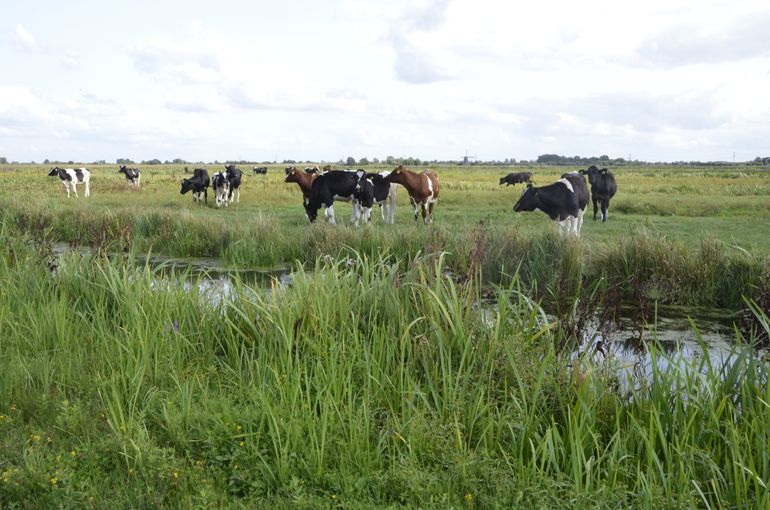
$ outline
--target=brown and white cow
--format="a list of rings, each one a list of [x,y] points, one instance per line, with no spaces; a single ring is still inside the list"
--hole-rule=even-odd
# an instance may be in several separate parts
[[[438,198],[439,194],[439,182],[437,174],[432,171],[426,171],[419,173],[408,170],[402,165],[399,166],[389,173],[385,179],[389,182],[403,185],[407,189],[413,208],[415,221],[417,221],[419,209],[422,209],[422,217],[424,223],[432,222],[433,218],[432,214],[434,205]]]

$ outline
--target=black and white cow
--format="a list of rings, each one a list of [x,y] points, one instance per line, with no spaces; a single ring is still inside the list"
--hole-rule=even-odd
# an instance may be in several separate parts
[[[505,184],[508,186],[516,184],[521,183],[531,182],[532,178],[532,173],[528,172],[521,172],[519,173],[510,173],[504,177],[500,178],[499,186]]]
[[[356,191],[360,191],[365,184],[360,181],[366,181],[366,172],[353,172],[334,170],[319,175],[313,180],[309,198],[304,205],[308,219],[312,222],[316,220],[318,211],[321,207],[325,207],[325,213],[328,223],[336,224],[333,206],[335,200],[351,201]],[[361,212],[356,212],[356,208],[354,204],[353,221],[356,224]]]
[[[207,191],[210,184],[210,180],[207,170],[199,168],[200,169],[195,169],[192,178],[182,180],[180,194],[185,194],[189,191],[193,192],[194,203],[196,201],[200,204],[202,194],[204,202],[207,203]]]
[[[358,181],[353,194],[353,205],[352,218],[353,224],[357,227],[361,219],[366,223],[371,222],[371,211],[375,201],[375,188],[373,182],[366,178],[366,172],[360,169],[356,174]]]
[[[78,183],[83,183],[86,197],[90,196],[90,171],[86,168],[78,168],[74,169],[68,168],[65,169],[54,166],[49,173],[48,176],[58,176],[62,183],[68,198],[70,197],[70,191],[74,192],[75,196],[78,197],[77,189],[76,187]]]
[[[367,179],[371,180],[373,185],[374,197],[374,203],[379,205],[383,221],[387,224],[395,224],[395,217],[397,201],[397,193],[398,185],[394,183],[390,183],[385,179],[390,172],[386,171],[378,173],[370,173],[366,174]]]
[[[589,192],[584,177],[576,171],[562,174],[560,178],[568,180],[571,184],[578,200],[579,214],[578,219],[577,230],[578,236],[582,228],[584,213],[586,212],[589,200]]]
[[[122,173],[125,175],[126,181],[129,187],[134,187],[138,189],[140,186],[141,171],[137,168],[128,168],[124,165],[120,165],[118,173]]]
[[[307,174],[308,173],[314,174],[319,172],[320,170],[318,166],[313,166],[311,167],[305,167],[304,170]]]
[[[582,214],[579,204],[579,198],[570,180],[563,178],[555,183],[540,187],[534,187],[530,182],[513,208],[514,212],[532,211],[539,210],[547,214],[550,218],[558,223],[561,231],[579,236],[580,232],[580,224],[579,219]]]
[[[223,204],[227,207],[229,203],[228,197],[230,188],[229,182],[225,174],[221,172],[216,172],[213,176],[211,184],[215,195],[215,201],[218,208]]]
[[[617,184],[614,175],[606,168],[599,170],[596,166],[592,165],[586,170],[580,170],[579,173],[588,176],[589,183],[591,184],[591,198],[593,205],[594,217],[593,215],[594,222],[597,218],[598,206],[601,205],[602,222],[606,222],[610,199],[614,196],[617,191]]]
[[[253,170],[253,175],[263,175],[267,174],[268,168],[264,166],[258,167],[254,166],[252,172]]]
[[[231,203],[235,201],[239,203],[240,189],[242,176],[242,172],[234,165],[225,165],[225,174],[229,184],[229,200]]]

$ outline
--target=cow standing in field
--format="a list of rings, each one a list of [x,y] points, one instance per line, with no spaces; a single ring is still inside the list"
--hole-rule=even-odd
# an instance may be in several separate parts
[[[390,173],[386,171],[379,173],[370,173],[366,174],[367,179],[371,180],[373,185],[374,203],[379,205],[383,221],[387,224],[395,224],[395,218],[397,198],[397,184],[388,182],[385,177]]]
[[[129,187],[133,187],[139,189],[140,185],[141,171],[137,168],[128,168],[124,165],[120,165],[118,173],[122,173],[125,175],[126,181]]]
[[[268,168],[264,166],[259,167],[255,166],[252,171],[253,171],[253,175],[263,175],[267,174]]]
[[[589,192],[584,177],[576,171],[562,174],[561,178],[569,181],[577,198],[579,211],[577,227],[577,233],[579,234],[582,229],[583,220],[589,201]]]
[[[195,202],[201,203],[201,195],[203,195],[204,202],[207,203],[207,191],[210,184],[210,179],[207,170],[198,168],[200,169],[195,169],[192,178],[182,180],[180,194],[185,194],[189,191],[193,191],[193,198]]]
[[[235,201],[239,202],[241,181],[242,179],[242,172],[234,165],[225,165],[225,174],[229,184],[229,193],[228,198],[231,203]]]
[[[504,177],[500,178],[499,186],[504,184],[508,186],[513,185],[520,183],[524,183],[531,182],[532,178],[532,173],[528,172],[523,172],[519,173],[510,173]]]
[[[417,221],[419,209],[422,209],[422,213],[423,223],[433,222],[433,207],[439,196],[439,182],[437,174],[432,171],[426,171],[419,173],[411,171],[400,165],[389,173],[385,178],[387,182],[400,184],[404,186],[409,194],[413,209],[415,222]]]
[[[58,176],[61,181],[68,198],[70,197],[70,191],[74,192],[75,196],[78,197],[77,188],[77,183],[83,183],[86,197],[90,197],[90,171],[86,168],[81,168],[73,169],[67,168],[65,169],[54,166],[49,173],[48,176]]]
[[[216,172],[213,176],[211,184],[215,195],[215,201],[218,208],[223,204],[227,207],[229,203],[228,197],[230,188],[228,179],[227,179],[226,175],[221,172]]]
[[[581,224],[579,220],[583,212],[579,206],[579,197],[569,179],[563,178],[555,183],[541,187],[534,187],[530,182],[513,208],[514,212],[532,211],[539,210],[543,212],[559,224],[560,230],[565,233],[572,233],[579,237]]]
[[[598,206],[601,205],[602,222],[606,222],[608,214],[608,210],[610,199],[613,198],[617,190],[617,184],[614,175],[606,168],[599,170],[596,166],[592,165],[586,170],[580,170],[579,173],[588,176],[589,183],[591,184],[591,198],[593,205],[594,217],[593,215],[594,222],[597,218]]]
[[[318,166],[313,166],[311,167],[305,167],[304,170],[307,173],[311,174],[315,174],[319,172],[320,170]]]
[[[335,200],[349,201],[354,199],[354,194],[358,192],[362,195],[361,204],[354,203],[352,220],[357,225],[359,217],[369,217],[371,206],[369,200],[369,184],[364,171],[352,172],[335,170],[319,175],[313,180],[309,199],[305,203],[306,214],[311,223],[316,220],[318,211],[321,207],[325,207],[325,214],[328,222],[332,224],[336,223],[333,206]],[[368,203],[369,212],[357,210],[358,205],[365,209]]]

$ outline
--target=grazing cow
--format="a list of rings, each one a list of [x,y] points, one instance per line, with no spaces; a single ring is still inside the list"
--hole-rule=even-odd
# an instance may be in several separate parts
[[[513,208],[514,212],[541,210],[559,224],[560,230],[579,236],[580,230],[579,218],[581,214],[578,196],[570,180],[563,178],[555,183],[540,187],[534,187],[530,182]]]
[[[426,171],[419,173],[411,171],[400,165],[386,176],[386,181],[403,185],[409,194],[414,213],[415,222],[417,221],[419,208],[422,212],[423,223],[433,222],[433,207],[439,196],[439,182],[437,174],[432,171]]]
[[[364,170],[358,170],[356,174],[358,182],[353,193],[353,202],[352,221],[357,228],[360,219],[367,223],[371,222],[371,211],[375,201],[375,187],[372,181],[367,178]]]
[[[505,184],[508,186],[517,184],[522,183],[531,182],[532,178],[532,173],[528,172],[522,172],[520,173],[510,173],[504,177],[500,178],[499,186]]]
[[[263,175],[267,174],[268,168],[264,166],[260,167],[253,167],[253,175]]]
[[[397,197],[397,190],[398,186],[394,183],[390,183],[386,179],[389,172],[385,171],[380,173],[370,173],[366,174],[367,179],[372,180],[374,195],[374,203],[379,205],[383,221],[387,224],[395,224],[395,217]]]
[[[228,198],[231,203],[235,201],[239,202],[241,179],[242,181],[242,172],[234,165],[225,165],[225,174],[229,184],[229,193]]]
[[[213,176],[211,184],[215,195],[216,206],[219,207],[223,204],[227,207],[229,203],[228,197],[230,188],[229,182],[225,174],[221,172],[216,172]]]
[[[318,166],[314,166],[310,167],[305,167],[304,170],[306,173],[313,174],[318,173],[320,170]]]
[[[594,214],[593,219],[597,220],[598,205],[601,205],[602,222],[606,222],[608,209],[610,200],[615,194],[617,190],[617,184],[614,176],[608,169],[604,168],[600,170],[592,164],[587,170],[580,170],[579,173],[583,175],[588,175],[588,179],[591,186],[591,198],[593,205]]]
[[[134,187],[138,189],[140,186],[141,171],[137,168],[128,168],[124,165],[120,165],[118,173],[124,173],[127,183],[129,187]]]
[[[328,222],[332,224],[336,223],[334,215],[333,205],[335,200],[351,201],[355,192],[361,192],[363,208],[369,203],[367,185],[361,181],[367,181],[365,171],[353,172],[334,170],[319,175],[313,180],[309,199],[305,203],[306,214],[311,223],[317,218],[317,212],[322,206],[326,209],[325,214]],[[354,202],[353,222],[357,224],[358,217],[357,207]],[[370,213],[371,204],[368,213],[364,211],[363,216],[367,217]]]
[[[309,174],[301,172],[300,173],[296,167],[287,167],[285,170],[286,175],[285,182],[294,182],[298,184],[303,194],[303,205],[306,205],[309,200],[313,181],[317,178],[318,174]]]
[[[584,177],[575,171],[562,174],[561,178],[569,181],[577,197],[579,211],[577,229],[578,235],[582,229],[582,227],[584,214],[587,209],[589,198],[589,192]]]
[[[58,176],[62,183],[68,198],[70,197],[70,191],[74,192],[75,196],[78,197],[76,185],[79,183],[84,183],[85,193],[86,197],[90,196],[90,171],[86,168],[81,168],[73,169],[67,168],[65,169],[54,166],[49,173],[48,176]]]
[[[199,168],[194,170],[192,178],[182,180],[180,194],[185,194],[192,189],[194,202],[196,201],[200,204],[202,193],[204,202],[207,203],[207,191],[210,184],[210,180],[207,170]]]

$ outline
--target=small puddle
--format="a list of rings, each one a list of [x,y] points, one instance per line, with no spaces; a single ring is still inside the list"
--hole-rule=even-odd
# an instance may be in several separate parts
[[[184,283],[184,289],[189,291],[196,287],[203,297],[215,305],[233,296],[236,278],[242,283],[255,290],[271,288],[273,280],[284,286],[292,283],[292,276],[289,268],[285,266],[252,268],[242,269],[230,268],[222,264],[221,259],[210,257],[187,258],[140,254],[135,256],[136,265],[142,267],[147,266],[154,270],[160,276],[174,276],[183,275],[190,278]],[[78,253],[84,256],[92,255],[92,251],[89,247],[73,246],[68,243],[53,243],[53,253],[57,256],[61,256],[67,253]]]

